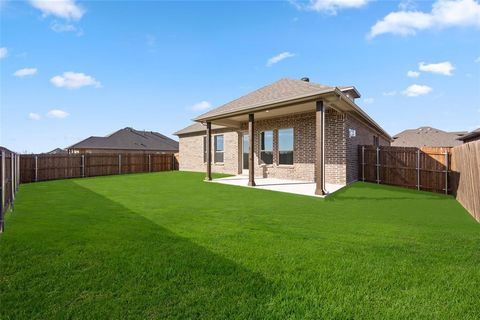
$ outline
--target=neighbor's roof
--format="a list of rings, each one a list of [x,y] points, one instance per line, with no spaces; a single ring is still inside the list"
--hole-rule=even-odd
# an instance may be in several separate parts
[[[200,121],[203,119],[228,113],[236,111],[242,111],[264,105],[291,100],[318,94],[324,93],[335,90],[335,87],[328,86],[305,81],[284,78],[265,86],[219,107],[215,109],[200,115],[193,120]],[[352,89],[352,87],[342,87],[347,91]]]
[[[393,146],[410,147],[415,147],[419,148],[424,147],[451,147],[456,146],[462,144],[462,142],[457,140],[460,136],[462,136],[467,132],[448,132],[438,129],[430,127],[419,127],[421,128],[404,130],[393,137],[394,141],[390,144]]]
[[[458,138],[456,139],[464,141],[472,139],[480,136],[480,128],[477,128],[477,129],[465,134]]]
[[[182,135],[192,133],[202,132],[206,132],[206,126],[201,123],[196,122],[174,133],[174,135]],[[226,127],[224,126],[223,126],[212,124],[212,129],[221,129]]]
[[[149,131],[139,131],[129,127],[126,127],[115,132],[105,137],[98,137],[92,136],[69,147],[71,149],[109,149],[132,150],[169,151],[178,151],[178,142],[163,135],[157,132]]]
[[[67,150],[59,148],[56,148],[48,152],[46,153],[48,154],[67,154],[68,152]]]

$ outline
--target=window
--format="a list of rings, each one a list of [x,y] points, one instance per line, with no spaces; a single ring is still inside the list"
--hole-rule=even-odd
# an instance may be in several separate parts
[[[287,129],[278,129],[279,149],[279,165],[293,165],[293,158],[294,136],[294,131],[292,127]]]
[[[207,161],[207,138],[205,135],[203,138],[203,160],[205,164]]]
[[[224,161],[224,136],[222,135],[217,135],[215,136],[214,137],[214,144],[215,146],[214,151],[215,149],[214,158],[214,162],[217,163],[223,163]]]
[[[379,140],[378,136],[373,136],[373,145],[375,146],[379,146]]]
[[[260,140],[261,152],[260,151],[261,160],[266,164],[273,164],[273,131],[263,131],[265,132],[261,132]]]

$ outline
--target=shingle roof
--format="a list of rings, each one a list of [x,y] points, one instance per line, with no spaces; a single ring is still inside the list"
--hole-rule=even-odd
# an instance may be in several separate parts
[[[56,148],[48,152],[46,153],[48,154],[67,154],[68,152],[67,150],[59,148]]]
[[[296,80],[287,78],[283,78],[230,102],[223,105],[213,110],[207,112],[195,118],[194,120],[200,120],[204,118],[215,116],[235,111],[246,110],[257,106],[280,102],[322,93],[336,89],[333,87],[300,80]],[[353,87],[343,87],[348,89]]]
[[[176,135],[182,135],[192,133],[202,132],[206,132],[206,126],[201,123],[196,122],[174,133]],[[212,124],[212,129],[219,129],[226,128],[223,126]]]
[[[477,128],[477,129],[465,134],[458,138],[456,139],[464,141],[472,139],[480,136],[480,128]]]
[[[451,147],[462,144],[463,142],[456,140],[467,132],[446,132],[439,129],[434,128],[430,127],[419,127],[421,128],[404,130],[393,137],[394,141],[390,144],[393,146],[410,147],[415,147],[419,148],[424,147]]]
[[[149,131],[139,131],[129,127],[126,127],[115,132],[105,137],[98,137],[92,136],[69,147],[71,149],[77,148],[78,149],[110,149],[133,150],[162,151],[169,151],[174,152],[178,151],[178,142],[163,135],[157,132]]]

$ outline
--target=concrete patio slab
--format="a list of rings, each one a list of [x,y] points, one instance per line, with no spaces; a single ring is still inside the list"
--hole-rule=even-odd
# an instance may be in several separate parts
[[[326,197],[324,196],[315,195],[316,184],[313,182],[294,180],[271,178],[255,177],[256,186],[252,188],[262,189],[295,194],[318,197]],[[238,175],[236,176],[214,179],[213,178],[212,182],[239,186],[248,187],[248,176],[244,175]],[[346,185],[334,184],[327,184],[325,186],[328,195],[344,187]]]

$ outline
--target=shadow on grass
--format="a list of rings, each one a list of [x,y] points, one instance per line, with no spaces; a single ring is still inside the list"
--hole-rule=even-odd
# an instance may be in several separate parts
[[[159,318],[261,318],[268,314],[265,308],[273,293],[272,285],[261,275],[253,272],[157,225],[124,207],[73,182],[66,181],[58,185],[50,184],[48,189],[37,192],[35,185],[23,191],[23,199],[18,204],[16,215],[9,223],[9,230],[0,241],[1,290],[0,294],[2,306],[0,313],[1,319],[36,318]],[[67,189],[69,196],[61,200]]]
[[[399,187],[365,182],[357,182],[336,192],[326,199],[331,201],[340,200],[350,200],[381,201],[404,200],[418,200],[422,201],[427,200],[451,200],[451,196],[447,196],[442,194]]]

